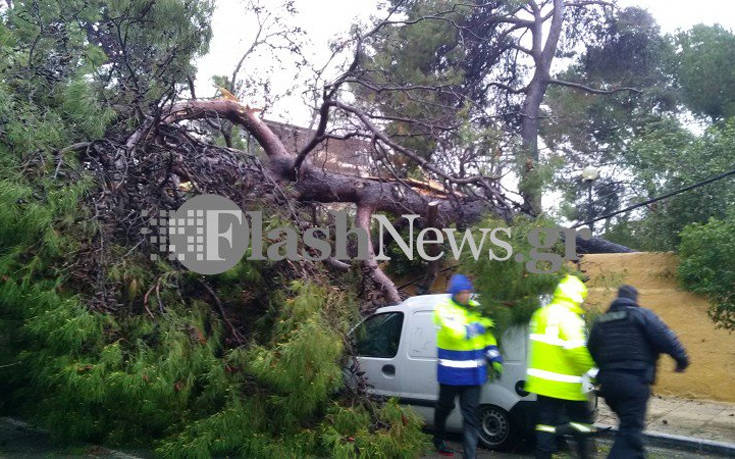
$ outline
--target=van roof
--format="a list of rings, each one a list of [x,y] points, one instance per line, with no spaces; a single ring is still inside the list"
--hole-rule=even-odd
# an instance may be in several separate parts
[[[413,296],[406,299],[402,302],[394,305],[378,308],[375,313],[402,310],[400,311],[413,310],[422,307],[426,307],[428,306],[433,307],[445,300],[450,296],[447,292],[443,294],[434,294]]]
[[[441,294],[434,294],[413,296],[406,299],[400,303],[393,305],[382,307],[376,310],[375,313],[394,311],[409,311],[414,310],[420,307],[433,307],[445,300],[451,295],[447,293]],[[552,295],[539,295],[540,306],[548,304],[551,300]],[[476,292],[474,298],[478,300],[478,295]]]

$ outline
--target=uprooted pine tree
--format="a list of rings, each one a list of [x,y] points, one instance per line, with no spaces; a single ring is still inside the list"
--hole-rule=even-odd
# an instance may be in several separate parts
[[[357,321],[360,297],[353,274],[332,274],[324,266],[305,262],[243,262],[218,276],[199,276],[168,260],[151,261],[139,230],[147,224],[140,210],[176,209],[187,197],[171,177],[184,176],[197,185],[195,192],[218,193],[232,198],[245,209],[269,209],[267,225],[299,225],[303,209],[294,208],[294,200],[272,179],[258,159],[196,138],[185,128],[160,124],[149,129],[133,149],[125,146],[131,136],[178,94],[178,86],[193,70],[189,60],[206,49],[212,5],[207,2],[41,2],[15,2],[0,12],[0,162],[0,311],[2,410],[46,427],[58,441],[151,446],[162,456],[208,457],[227,454],[248,457],[290,457],[331,454],[348,458],[360,453],[393,456],[414,456],[423,448],[425,439],[416,416],[393,403],[376,404],[342,387],[346,329]]]

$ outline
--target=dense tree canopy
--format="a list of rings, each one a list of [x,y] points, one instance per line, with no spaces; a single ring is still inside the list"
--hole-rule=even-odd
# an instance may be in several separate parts
[[[708,117],[714,121],[725,119],[735,115],[735,72],[730,64],[735,58],[735,37],[732,32],[718,25],[712,26],[699,25],[680,33],[675,38],[675,43],[679,47],[677,77],[682,90],[682,97],[688,108],[695,114]]]

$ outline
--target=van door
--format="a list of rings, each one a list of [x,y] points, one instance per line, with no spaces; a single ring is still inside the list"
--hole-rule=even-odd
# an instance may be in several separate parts
[[[406,402],[417,405],[432,406],[438,397],[437,366],[437,352],[436,341],[437,327],[433,321],[433,308],[427,307],[412,311],[405,332],[407,336],[405,350],[401,351],[403,357],[402,362],[404,373],[402,380],[404,397]]]
[[[481,403],[495,405],[507,411],[511,410],[523,397],[523,388],[525,384],[527,339],[527,329],[525,325],[515,325],[507,328],[499,340],[500,348],[504,359],[502,376],[491,384],[485,386],[481,398]]]
[[[403,374],[407,374],[404,368],[397,364],[404,320],[404,313],[399,311],[390,311],[372,315],[363,321],[354,331],[352,335],[355,348],[355,354],[361,371],[365,372],[369,392],[376,395],[391,396],[400,396],[400,378]]]

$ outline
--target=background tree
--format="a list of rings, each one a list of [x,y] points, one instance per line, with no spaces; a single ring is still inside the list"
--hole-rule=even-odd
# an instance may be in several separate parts
[[[405,108],[417,113],[416,105],[423,104],[427,113],[441,113],[443,127],[450,125],[447,120],[470,126],[475,136],[468,139],[445,139],[445,147],[431,148],[437,156],[449,156],[448,163],[484,170],[507,172],[510,166],[520,178],[519,189],[523,201],[519,206],[524,212],[540,213],[540,198],[546,173],[540,160],[538,142],[541,107],[548,87],[557,86],[598,94],[613,94],[630,88],[614,86],[594,88],[583,83],[551,76],[552,63],[557,56],[574,56],[580,42],[608,19],[604,12],[614,4],[606,2],[566,2],[560,1],[516,2],[502,1],[465,3],[448,1],[414,2],[394,1],[391,12],[404,17],[389,20],[384,27],[369,35],[373,49],[361,63],[363,72],[353,84],[362,85],[362,92],[373,92],[372,100],[383,101],[382,111],[387,104],[394,117]],[[426,118],[427,125],[408,131],[413,139],[436,127],[437,116]],[[416,74],[422,76],[415,82],[405,77]],[[404,123],[397,123],[396,128],[407,129]],[[410,87],[411,94],[400,96]],[[399,59],[410,55],[412,59]],[[407,107],[405,99],[412,101]]]
[[[660,34],[658,26],[648,13],[636,7],[617,11],[608,22],[597,27],[590,36],[586,49],[563,73],[564,79],[593,81],[596,86],[628,86],[642,88],[641,92],[622,92],[604,97],[552,88],[548,93],[546,115],[542,122],[542,136],[557,167],[554,176],[554,189],[564,194],[564,203],[561,207],[561,215],[570,220],[582,221],[617,210],[632,199],[640,197],[640,186],[630,162],[637,159],[636,154],[628,152],[630,142],[675,116],[680,105],[674,81],[675,58],[670,40]],[[600,168],[600,177],[591,184],[593,200],[591,205],[580,173],[588,164]],[[609,229],[610,220],[605,222],[605,229]]]
[[[709,26],[698,25],[689,30],[679,33],[675,38],[675,43],[679,47],[677,75],[684,103],[694,114],[709,117],[713,122],[735,116],[735,72],[728,63],[735,59],[735,36],[720,25]]]
[[[635,172],[636,187],[630,187],[633,203],[658,196],[704,180],[732,169],[735,158],[733,151],[733,120],[710,127],[700,136],[696,136],[673,121],[650,126],[650,130],[631,142],[628,153],[630,166]],[[607,237],[643,250],[676,250],[680,241],[680,233],[688,224],[707,221],[711,218],[724,219],[728,213],[734,198],[735,184],[730,177],[721,180],[650,205],[640,209],[611,226]]]
[[[643,92],[630,99],[623,93],[604,99],[550,90],[549,104],[550,113],[544,124],[545,138],[556,153],[559,165],[554,183],[564,194],[563,216],[571,220],[585,221],[591,215],[602,215],[641,201],[659,196],[731,169],[734,156],[722,145],[730,128],[723,117],[707,128],[707,122],[698,124],[705,132],[697,135],[692,113],[715,121],[700,110],[692,95],[700,88],[722,88],[722,74],[712,67],[699,75],[696,82],[687,74],[702,66],[691,61],[693,50],[679,44],[693,36],[700,37],[697,46],[703,49],[717,49],[728,33],[718,27],[697,26],[674,36],[664,36],[647,13],[633,8],[617,12],[616,19],[598,33],[598,40],[590,45],[582,59],[564,72],[583,72],[586,78],[611,79],[614,83],[646,88]],[[706,222],[709,217],[722,218],[731,192],[731,179],[718,182],[605,221],[605,237],[641,250],[676,250],[680,232],[689,222]],[[593,183],[593,202],[590,210],[585,186],[581,183],[580,170],[588,163],[600,167],[601,177]],[[718,31],[704,35],[700,30],[711,30]]]
[[[735,268],[733,264],[735,248],[735,224],[731,206],[729,214],[722,218],[712,218],[705,223],[693,223],[687,226],[681,233],[681,243],[679,247],[681,262],[678,268],[678,275],[683,286],[689,290],[706,296],[710,303],[709,314],[718,326],[731,330],[735,328],[735,299],[732,286],[735,281]]]

